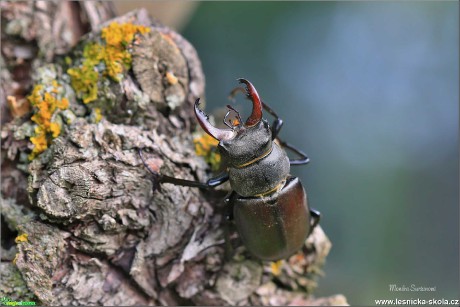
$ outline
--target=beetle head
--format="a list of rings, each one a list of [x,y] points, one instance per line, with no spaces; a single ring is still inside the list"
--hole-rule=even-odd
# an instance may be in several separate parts
[[[238,112],[227,104],[229,110],[224,119],[224,123],[230,128],[224,129],[220,129],[211,125],[206,114],[198,108],[199,102],[198,98],[195,103],[195,113],[200,126],[211,136],[219,141],[218,148],[223,158],[232,166],[242,165],[259,157],[269,151],[272,145],[271,131],[267,121],[262,118],[262,103],[256,90],[250,82],[244,79],[239,79],[239,82],[245,84],[247,96],[253,103],[252,112],[244,124],[243,124]],[[232,111],[237,115],[235,120],[227,120],[228,116]]]

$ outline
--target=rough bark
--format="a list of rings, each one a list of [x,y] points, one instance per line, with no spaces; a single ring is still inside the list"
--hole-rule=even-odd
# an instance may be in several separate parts
[[[191,135],[196,127],[193,112],[193,101],[204,96],[204,78],[199,59],[193,47],[176,32],[151,21],[144,9],[107,21],[115,15],[108,2],[38,2],[16,3],[2,2],[2,85],[0,99],[2,111],[2,181],[1,186],[2,232],[1,295],[16,300],[33,300],[46,305],[254,305],[334,305],[347,304],[342,295],[316,299],[311,296],[331,245],[321,228],[317,227],[300,252],[287,259],[279,266],[252,258],[241,244],[234,229],[230,226],[229,233],[235,252],[231,260],[225,257],[223,222],[224,205],[220,200],[228,186],[205,193],[197,189],[166,184],[159,186],[143,165],[138,153],[141,148],[150,167],[176,177],[205,181],[210,175],[208,165],[195,153]],[[75,61],[81,58],[84,45],[100,39],[101,29],[113,21],[148,26],[151,32],[137,36],[130,50],[132,57],[132,69],[123,75],[122,81],[102,80],[96,101],[84,105],[70,86],[63,55]],[[27,158],[31,145],[26,136],[32,125],[26,97],[34,84],[49,84],[50,79],[60,81],[71,105],[62,115],[62,131],[47,150],[31,161]],[[94,108],[102,109],[103,119],[99,121],[94,119]]]

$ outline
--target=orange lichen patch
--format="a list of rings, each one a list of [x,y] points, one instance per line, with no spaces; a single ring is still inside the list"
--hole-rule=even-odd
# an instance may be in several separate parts
[[[7,96],[7,102],[13,116],[16,117],[21,117],[29,112],[30,112],[30,103],[25,99],[19,99],[17,100],[15,96]]]
[[[289,260],[290,263],[293,264],[298,264],[306,261],[305,258],[305,254],[301,251],[298,252],[290,257]]]
[[[60,128],[59,124],[52,122],[50,123],[50,127],[49,129],[52,134],[52,137],[55,138],[58,136],[59,136],[60,132],[61,132],[61,128]]]
[[[15,243],[26,242],[27,242],[28,238],[28,235],[26,233],[22,233],[24,234],[18,235],[15,239]]]
[[[171,72],[166,72],[166,76],[165,74],[167,80],[169,84],[173,85],[177,84],[178,80],[176,76]]]
[[[278,276],[281,274],[281,269],[283,264],[283,260],[278,260],[278,261],[270,263],[271,270],[273,275]]]
[[[127,49],[133,40],[136,33],[144,34],[149,32],[150,28],[143,26],[126,23],[120,24],[113,22],[109,26],[102,29],[101,37],[105,40],[106,44],[105,48],[105,52],[103,52],[103,59],[106,65],[106,72],[110,77],[116,81],[119,81],[118,75],[125,69],[129,69],[131,66],[132,59],[130,54]]]
[[[61,128],[59,124],[52,121],[53,116],[58,109],[63,110],[68,108],[69,102],[67,98],[58,98],[61,86],[54,80],[51,87],[45,87],[40,84],[35,86],[31,94],[27,97],[30,103],[33,107],[34,114],[31,118],[32,121],[37,124],[34,131],[35,135],[29,138],[34,146],[32,153],[28,156],[31,160],[47,149],[52,139],[58,137],[61,131]]]
[[[215,171],[219,169],[221,162],[221,156],[218,152],[216,147],[218,143],[218,141],[212,137],[207,134],[203,134],[194,138],[195,150],[197,155],[203,156],[206,162],[211,165],[211,170]]]
[[[48,142],[45,130],[42,127],[38,126],[35,129],[35,136],[31,137],[30,140],[34,146],[32,153],[29,155],[29,159],[31,160],[36,157],[35,156],[44,151],[48,148]]]
[[[114,22],[102,29],[101,36],[105,40],[105,45],[95,43],[91,43],[85,46],[81,65],[68,69],[67,73],[71,76],[71,84],[84,103],[88,103],[97,99],[97,93],[98,89],[97,84],[100,75],[107,75],[113,80],[118,82],[123,71],[130,69],[132,60],[131,55],[127,49],[133,40],[136,33],[146,33],[150,31],[148,27],[136,25],[128,23],[120,24]],[[96,66],[102,62],[105,68],[100,72]]]

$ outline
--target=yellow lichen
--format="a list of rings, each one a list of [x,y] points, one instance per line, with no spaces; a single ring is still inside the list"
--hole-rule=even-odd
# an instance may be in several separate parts
[[[138,32],[143,34],[149,32],[150,28],[144,26],[136,25],[130,23],[126,23],[120,24],[113,21],[109,26],[104,28],[101,35],[105,40],[107,44],[116,47],[125,47],[134,40],[134,35]]]
[[[59,136],[61,127],[60,129],[60,127],[59,124],[52,122],[50,123],[50,127],[49,129],[52,134],[52,137],[55,138],[58,136]]]
[[[81,65],[68,69],[67,72],[71,77],[71,84],[84,103],[88,103],[97,99],[98,84],[97,84],[100,74],[109,76],[113,80],[118,82],[123,71],[130,69],[132,60],[130,52],[127,50],[136,33],[146,33],[150,31],[150,28],[129,23],[119,24],[114,22],[102,29],[101,36],[105,43],[104,45],[96,43],[91,43],[85,46],[83,53],[83,59]],[[102,71],[98,66],[101,63],[104,63]]]
[[[72,59],[68,56],[67,55],[64,59],[66,65],[70,66],[72,63]]]
[[[121,24],[114,22],[102,29],[101,37],[104,39],[106,44],[104,52],[101,53],[106,66],[106,72],[114,81],[119,81],[119,74],[123,72],[124,69],[130,69],[132,60],[131,54],[127,49],[133,40],[136,33],[144,34],[149,32],[150,28],[143,26],[126,23]]]
[[[103,51],[102,46],[92,43],[85,46],[83,54],[84,59],[81,66],[67,69],[67,73],[71,76],[71,84],[73,88],[79,95],[82,98],[84,103],[87,103],[93,101],[97,98],[97,82],[99,78],[99,74],[95,66],[102,60],[102,55]]]
[[[207,134],[202,134],[194,138],[195,150],[197,155],[203,156],[206,162],[210,165],[212,170],[216,172],[219,168],[221,163],[221,156],[216,147],[218,143],[218,141],[212,137]]]
[[[16,264],[16,263],[19,257],[19,253],[16,253],[16,254],[12,262],[15,266]]]
[[[35,136],[31,137],[30,140],[34,146],[32,153],[29,155],[29,159],[31,160],[36,157],[35,156],[44,151],[48,148],[48,143],[46,135],[45,130],[39,126],[37,126],[35,130]]]
[[[24,234],[18,235],[15,239],[15,243],[17,244],[21,242],[27,242],[28,238],[28,235],[26,233],[22,233]]]
[[[52,139],[58,137],[61,131],[60,125],[56,122],[51,121],[57,109],[63,110],[68,108],[69,102],[67,98],[59,98],[61,86],[54,80],[51,85],[46,87],[41,84],[35,86],[31,94],[27,97],[33,108],[34,114],[31,119],[36,125],[34,130],[34,134],[30,139],[30,140],[34,146],[32,152],[29,156],[30,161],[31,160],[47,149]]]
[[[279,260],[275,262],[271,262],[270,265],[272,273],[275,276],[279,276],[281,273],[281,269],[283,264],[283,260]]]
[[[96,123],[100,122],[101,118],[102,120],[102,116],[101,109],[99,108],[94,108],[93,112],[94,111],[95,124]]]

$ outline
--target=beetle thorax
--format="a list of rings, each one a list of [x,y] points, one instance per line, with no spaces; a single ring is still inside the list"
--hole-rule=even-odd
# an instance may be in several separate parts
[[[223,140],[219,142],[218,148],[222,156],[222,158],[230,167],[237,167],[251,162],[268,154],[271,150],[272,146],[271,131],[268,122],[264,119],[252,127],[241,126],[237,128],[235,137],[228,140]]]

